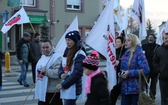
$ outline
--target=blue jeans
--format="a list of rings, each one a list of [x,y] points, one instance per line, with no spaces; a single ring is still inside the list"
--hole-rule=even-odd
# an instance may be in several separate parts
[[[64,99],[64,105],[76,105],[76,99]]]
[[[127,95],[121,94],[121,105],[138,105],[137,102],[138,102],[138,98],[139,94],[131,94]]]
[[[25,63],[21,64],[21,72],[20,76],[18,80],[22,82],[24,85],[27,84],[26,78],[27,76],[28,67],[28,63]]]

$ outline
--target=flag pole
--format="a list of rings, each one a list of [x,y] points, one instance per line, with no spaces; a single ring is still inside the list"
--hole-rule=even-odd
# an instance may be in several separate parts
[[[23,22],[21,25],[21,39],[23,36]],[[22,2],[21,8],[25,8],[23,6],[23,4]]]
[[[30,25],[32,29],[34,34],[36,33],[33,26],[31,22],[30,21]]]

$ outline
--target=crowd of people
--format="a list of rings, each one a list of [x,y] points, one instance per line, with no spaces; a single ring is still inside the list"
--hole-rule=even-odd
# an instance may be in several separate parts
[[[54,50],[54,48],[51,41],[47,39],[45,40],[40,40],[40,34],[36,33],[33,41],[30,42],[31,33],[25,32],[23,34],[23,38],[18,41],[16,50],[18,61],[21,67],[21,74],[17,81],[25,87],[29,87],[26,77],[29,61],[32,65],[32,74],[33,82],[35,85],[35,98],[39,100],[37,105],[55,105],[56,102],[59,105],[76,105],[76,101],[84,90],[87,98],[85,104],[86,105],[116,105],[116,102],[119,96],[121,97],[121,105],[138,105],[139,87],[138,83],[139,75],[139,71],[143,72],[147,78],[150,85],[149,93],[151,98],[154,99],[156,98],[156,87],[158,79],[161,93],[161,105],[168,105],[168,91],[165,89],[168,88],[168,55],[168,32],[163,37],[163,43],[161,46],[156,43],[156,36],[152,33],[147,36],[148,43],[141,45],[137,35],[132,34],[128,34],[124,36],[116,36],[116,42],[115,46],[116,52],[116,80],[117,84],[113,87],[112,91],[108,89],[108,81],[107,72],[99,69],[99,65],[100,59],[98,51],[93,51],[87,56],[85,49],[81,43],[81,37],[78,31],[70,31],[65,35],[66,45],[67,45],[63,55],[57,54]],[[82,88],[82,82],[83,75],[86,75],[85,88]],[[147,86],[142,79],[142,88],[148,92]]]

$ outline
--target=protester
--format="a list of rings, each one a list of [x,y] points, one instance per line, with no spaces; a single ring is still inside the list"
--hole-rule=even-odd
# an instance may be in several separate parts
[[[92,53],[87,56],[83,61],[84,73],[88,76],[87,79],[86,84],[85,91],[87,95],[87,99],[85,103],[85,105],[110,105],[110,100],[108,86],[108,82],[107,77],[105,71],[101,70],[98,69],[99,65],[99,56],[97,51],[92,51]]]
[[[39,105],[62,105],[62,100],[60,98],[60,92],[56,90],[56,85],[60,83],[61,83],[61,79],[59,79],[58,74],[58,68],[60,67],[62,59],[61,55],[58,54],[54,52],[54,49],[52,44],[50,40],[42,40],[41,42],[42,50],[43,54],[39,60],[36,66],[36,79],[35,94],[35,98],[38,99],[39,99],[38,104]]]
[[[116,46],[115,44],[116,52],[116,64],[117,68],[116,73],[116,77],[117,83],[113,88],[110,93],[111,105],[116,105],[116,103],[117,99],[121,92],[121,80],[120,82],[118,78],[118,74],[120,71],[120,61],[121,63],[120,59],[125,52],[126,50],[124,46],[124,40],[125,42],[124,37],[120,36],[119,35],[116,39]]]
[[[138,70],[140,70],[141,69],[144,73],[146,76],[149,72],[149,68],[147,60],[143,52],[141,46],[140,48],[138,37],[136,35],[132,34],[129,34],[126,36],[125,47],[127,50],[124,54],[121,59],[121,63],[120,70],[121,68],[121,73],[118,74],[121,79],[122,79],[121,90],[121,105],[137,105],[139,92],[138,79],[139,75]],[[142,83],[143,89],[145,89],[145,85],[143,84]]]
[[[155,43],[156,41],[156,36],[154,34],[150,34],[147,36],[148,42],[147,44],[143,44],[142,47],[143,51],[145,51],[145,55],[148,61],[149,66],[150,68],[150,72],[148,77],[148,81],[150,81],[151,79],[150,86],[150,90],[151,92],[150,91],[151,94],[149,95],[155,99],[156,91],[156,87],[158,78],[158,74],[157,70],[153,67],[153,57],[156,50],[159,46],[159,45]]]
[[[80,94],[81,94],[82,90],[82,78],[81,80],[83,73],[82,62],[84,59],[86,55],[85,52],[85,50],[79,42],[81,39],[78,31],[71,31],[67,33],[65,37],[66,41],[67,47],[64,53],[63,57],[63,61],[61,66],[59,70],[59,77],[63,79],[62,83],[56,86],[58,90],[61,89],[61,98],[64,99],[64,105],[76,105],[76,101]]]
[[[157,48],[153,58],[154,69],[155,67],[159,73],[159,82],[161,94],[161,105],[168,105],[168,90],[167,92],[168,86],[168,33],[165,33],[163,36],[163,44],[158,48]]]
[[[34,84],[36,79],[35,76],[36,76],[35,71],[36,65],[42,54],[41,52],[40,39],[40,34],[39,33],[35,33],[35,35],[34,40],[30,43],[31,55],[31,59],[32,73],[33,82]]]
[[[27,78],[28,65],[30,56],[30,42],[29,44],[30,36],[31,36],[30,33],[26,32],[23,33],[23,38],[18,41],[16,47],[16,52],[18,61],[21,67],[21,74],[17,81],[18,81],[20,85],[24,85],[24,87],[29,87],[29,83],[28,85],[26,78]]]

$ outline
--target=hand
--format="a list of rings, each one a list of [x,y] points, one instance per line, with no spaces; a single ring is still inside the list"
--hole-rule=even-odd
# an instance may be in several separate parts
[[[43,67],[40,71],[40,75],[41,73],[42,75],[46,73],[46,69],[44,68]]]
[[[60,91],[61,88],[62,90],[62,85],[60,84],[59,83],[56,87],[56,91]]]
[[[119,64],[119,60],[116,60],[116,66],[120,65]]]
[[[128,77],[129,71],[124,71],[124,74],[119,76],[122,78],[125,79]]]
[[[61,79],[65,79],[68,75],[67,73],[63,73],[62,75],[61,73]]]
[[[23,60],[19,60],[18,62],[19,64],[23,64]]]

